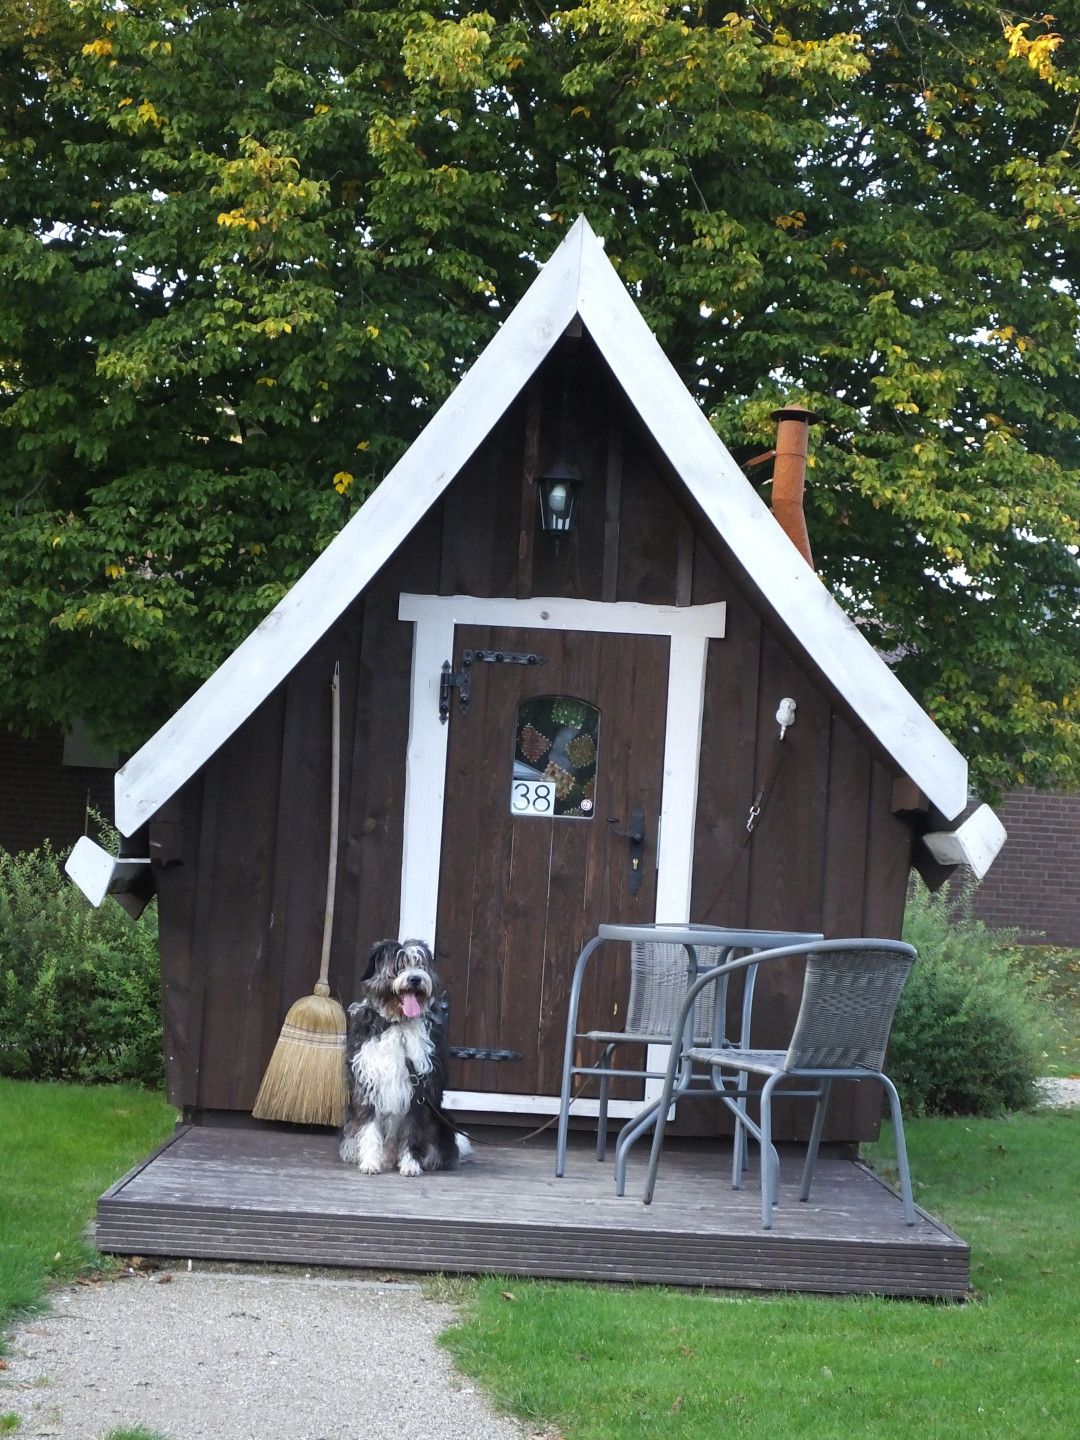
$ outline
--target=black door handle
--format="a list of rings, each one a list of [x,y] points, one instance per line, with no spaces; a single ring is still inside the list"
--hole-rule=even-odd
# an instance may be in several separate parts
[[[628,826],[625,830],[618,828],[620,822],[617,817],[608,817],[607,822],[612,828],[612,834],[628,840],[628,852],[627,889],[631,896],[639,891],[643,877],[643,856],[645,841],[645,820],[643,808],[637,807],[631,814]]]

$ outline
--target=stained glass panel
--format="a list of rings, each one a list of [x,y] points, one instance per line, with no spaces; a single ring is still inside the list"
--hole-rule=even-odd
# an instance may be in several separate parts
[[[511,794],[511,814],[559,818],[591,819],[594,811],[600,713],[596,707],[574,696],[535,696],[521,702],[517,711]]]

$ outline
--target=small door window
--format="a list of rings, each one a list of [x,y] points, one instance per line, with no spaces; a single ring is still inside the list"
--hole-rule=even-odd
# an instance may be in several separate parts
[[[525,699],[517,709],[510,808],[513,815],[552,818],[592,819],[594,811],[600,720],[600,710],[577,697],[547,695]]]

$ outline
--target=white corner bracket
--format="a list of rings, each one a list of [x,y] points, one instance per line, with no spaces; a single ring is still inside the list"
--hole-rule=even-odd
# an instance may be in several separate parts
[[[141,868],[151,863],[149,858],[114,857],[87,836],[83,836],[76,843],[64,866],[65,872],[95,908],[99,907],[108,894],[128,890],[131,881]]]
[[[921,837],[936,861],[947,866],[962,864],[969,866],[978,881],[986,874],[1007,838],[1007,831],[989,806],[984,804],[977,809],[953,832],[930,832]]]

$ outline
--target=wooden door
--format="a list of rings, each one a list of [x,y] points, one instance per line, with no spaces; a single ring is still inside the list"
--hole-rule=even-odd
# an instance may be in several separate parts
[[[461,670],[463,650],[542,655],[544,665],[475,661],[470,668],[470,701],[464,710],[454,694],[450,714],[436,947],[437,968],[450,993],[452,1044],[519,1051],[519,1062],[455,1061],[449,1081],[453,1090],[525,1096],[558,1095],[570,981],[577,954],[600,922],[647,923],[655,919],[657,834],[661,795],[670,642],[668,637],[457,626],[453,668]],[[626,995],[625,959],[606,946],[605,964],[594,964],[581,1012],[590,1025],[621,1029]],[[522,779],[556,776],[571,814],[548,816],[543,785],[532,794],[538,805],[522,813]],[[631,880],[631,846],[614,831],[626,830],[633,810],[643,811],[645,843],[636,891]],[[592,759],[589,742],[589,706],[599,711]]]

